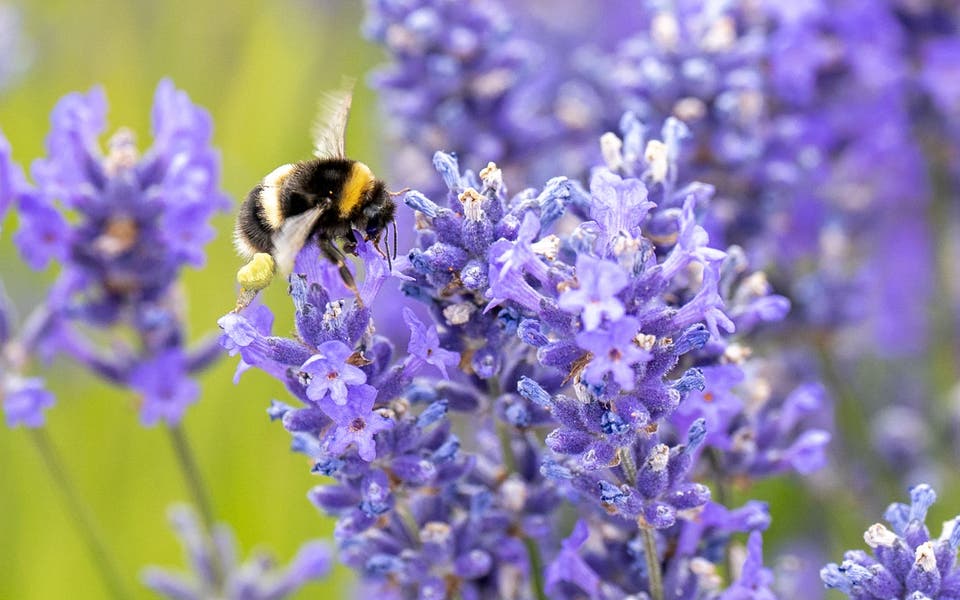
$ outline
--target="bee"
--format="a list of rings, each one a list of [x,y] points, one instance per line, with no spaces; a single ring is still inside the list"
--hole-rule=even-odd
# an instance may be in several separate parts
[[[352,231],[357,230],[390,262],[390,254],[380,249],[380,241],[390,224],[394,225],[393,256],[397,245],[394,202],[383,181],[377,178],[365,163],[345,157],[344,136],[352,99],[352,82],[347,82],[340,90],[322,95],[314,130],[315,158],[277,167],[250,191],[240,208],[236,222],[234,240],[238,253],[249,261],[238,271],[237,279],[242,288],[235,311],[243,310],[277,275],[285,277],[292,271],[296,257],[308,240],[315,237],[322,254],[336,265],[345,284],[359,298],[355,281],[347,266],[345,251],[355,254],[357,244]],[[343,242],[343,251],[336,243]]]

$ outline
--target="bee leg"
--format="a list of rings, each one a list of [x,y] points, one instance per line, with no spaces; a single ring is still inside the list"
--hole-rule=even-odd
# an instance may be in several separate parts
[[[382,258],[387,259],[387,256],[383,249],[380,248],[381,239],[383,235],[379,233],[371,239],[374,247],[377,252]]]
[[[381,258],[382,258],[387,262],[388,270],[392,272],[392,259],[389,253],[389,229],[385,239],[382,232],[378,233],[372,240],[375,249]],[[379,247],[382,240],[384,244],[384,248]]]
[[[321,237],[318,242],[321,252],[329,259],[337,265],[341,277],[346,287],[354,293],[357,302],[359,306],[363,306],[363,302],[361,298],[353,276],[346,264],[345,256],[332,240]]]

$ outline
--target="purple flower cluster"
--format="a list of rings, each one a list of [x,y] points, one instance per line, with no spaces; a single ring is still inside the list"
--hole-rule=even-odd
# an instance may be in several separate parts
[[[581,177],[585,165],[595,164],[597,136],[616,128],[623,112],[632,111],[635,123],[656,124],[673,115],[693,130],[696,141],[680,153],[689,174],[716,187],[718,194],[705,225],[716,242],[742,244],[754,265],[770,270],[778,289],[794,299],[793,322],[829,329],[859,321],[869,325],[866,347],[881,354],[907,355],[923,345],[932,283],[927,273],[909,266],[931,261],[930,230],[924,219],[929,185],[913,130],[918,122],[946,130],[958,103],[953,73],[960,44],[957,9],[949,2],[806,2],[788,7],[778,2],[650,1],[610,10],[618,16],[599,25],[577,11],[576,1],[563,6],[576,16],[561,26],[562,17],[538,11],[534,2],[509,5],[489,0],[464,5],[443,0],[397,1],[369,1],[367,35],[386,48],[392,60],[373,77],[391,121],[405,145],[395,170],[415,180],[436,148],[454,152],[469,164],[493,159],[511,179],[536,186],[557,170]],[[616,170],[645,156],[643,147],[633,148],[610,167]],[[894,251],[888,241],[893,234],[902,241]],[[918,105],[937,107],[938,112],[918,110]],[[918,91],[929,101],[917,103]]]
[[[208,533],[201,525],[196,515],[189,506],[180,505],[170,508],[170,521],[182,544],[191,570],[188,575],[154,567],[146,568],[142,577],[145,585],[160,596],[174,600],[207,600],[211,598],[224,598],[250,600],[279,600],[290,597],[304,585],[327,575],[332,567],[331,553],[324,543],[312,542],[303,545],[287,567],[278,567],[273,557],[264,553],[257,553],[244,563],[239,563],[236,541],[228,527],[221,525]]]
[[[756,275],[745,274],[741,253],[714,249],[698,219],[707,211],[713,188],[700,183],[679,184],[675,149],[686,128],[673,119],[664,126],[664,141],[650,140],[644,172],[626,178],[600,166],[594,170],[589,191],[563,176],[552,179],[542,188],[508,196],[501,171],[491,162],[478,176],[460,170],[455,157],[438,152],[433,161],[448,191],[432,199],[419,192],[408,192],[404,202],[416,211],[417,243],[391,274],[382,258],[364,242],[358,246],[366,278],[355,303],[312,243],[302,250],[290,280],[297,336],[293,339],[271,335],[272,313],[261,304],[220,319],[223,346],[241,358],[238,373],[254,365],[282,381],[304,408],[275,401],[268,412],[293,435],[295,449],[312,457],[315,471],[337,482],[311,490],[310,500],[337,519],[336,536],[343,561],[360,573],[366,586],[390,597],[524,598],[530,588],[536,596],[615,598],[646,592],[680,598],[732,598],[769,593],[770,573],[761,565],[759,532],[770,522],[765,507],[754,503],[733,511],[710,501],[710,489],[693,477],[709,463],[699,458],[705,447],[728,458],[722,477],[763,477],[787,471],[808,472],[822,465],[827,433],[810,427],[824,400],[814,383],[775,398],[737,398],[736,383],[763,386],[743,341],[729,336],[739,324],[746,332],[763,322],[781,319],[789,305]],[[399,278],[404,294],[424,304],[431,323],[408,308],[401,311],[411,334],[405,355],[396,356],[392,343],[378,335],[370,311],[385,280]],[[724,589],[717,571],[734,533],[753,532],[738,580]],[[709,385],[726,397],[723,416],[707,426],[708,410],[677,412]],[[559,507],[572,504],[582,519],[568,540]],[[618,574],[622,556],[631,556],[635,567]],[[466,432],[458,425],[460,414],[470,422]],[[665,552],[680,543],[684,552]]]
[[[132,132],[122,128],[110,138],[106,154],[102,154],[97,140],[105,129],[106,101],[102,89],[68,95],[54,108],[46,156],[32,163],[32,185],[26,182],[10,159],[6,141],[0,142],[0,208],[11,197],[18,210],[19,226],[14,239],[26,264],[39,271],[55,261],[61,269],[42,306],[31,316],[32,325],[20,341],[25,352],[65,353],[92,372],[116,384],[132,388],[142,396],[141,417],[144,424],[179,422],[187,406],[197,399],[199,389],[189,376],[207,366],[220,351],[212,341],[193,349],[187,349],[176,280],[184,266],[203,266],[203,248],[215,233],[208,220],[230,205],[218,188],[219,156],[210,145],[212,125],[208,114],[194,104],[167,79],[158,85],[152,115],[153,145],[140,156]],[[97,330],[117,332],[107,344],[95,342]],[[132,338],[118,333],[123,328],[133,332]]]
[[[955,568],[960,539],[960,517],[947,521],[939,538],[932,538],[925,522],[928,510],[937,498],[934,491],[929,485],[917,485],[910,490],[910,504],[894,503],[886,510],[884,517],[890,527],[877,522],[864,533],[864,541],[872,550],[872,555],[860,550],[847,551],[841,564],[831,563],[821,570],[821,578],[828,588],[836,589],[850,597],[863,600],[895,598],[908,598],[912,600],[948,600],[960,598],[960,570]]]

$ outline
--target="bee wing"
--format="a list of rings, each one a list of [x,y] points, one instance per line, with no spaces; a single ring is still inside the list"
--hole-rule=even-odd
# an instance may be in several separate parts
[[[345,77],[340,88],[335,91],[323,93],[319,99],[317,115],[313,129],[313,136],[315,147],[314,154],[319,158],[345,158],[344,143],[345,131],[351,105],[354,79]]]
[[[274,233],[271,239],[273,246],[273,254],[277,267],[277,272],[283,277],[289,275],[293,268],[297,256],[307,240],[317,220],[326,209],[326,205],[322,205],[286,219],[281,228]]]

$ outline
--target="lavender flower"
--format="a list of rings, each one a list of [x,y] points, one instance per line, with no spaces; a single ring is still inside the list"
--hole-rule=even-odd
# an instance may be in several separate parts
[[[404,202],[418,212],[418,242],[391,275],[383,259],[358,237],[358,250],[367,274],[363,304],[329,290],[336,285],[335,269],[310,242],[301,252],[289,282],[297,335],[294,339],[270,335],[266,310],[259,306],[221,318],[222,346],[283,382],[302,407],[275,402],[267,412],[293,435],[293,449],[312,457],[314,471],[335,480],[308,493],[312,503],[337,519],[336,537],[344,562],[359,572],[367,592],[402,598],[455,594],[473,598],[523,597],[517,586],[536,595],[586,593],[597,599],[675,589],[674,598],[719,597],[723,587],[704,574],[722,558],[708,548],[729,543],[733,532],[761,530],[770,519],[755,505],[734,512],[710,503],[710,489],[692,479],[708,432],[702,418],[677,428],[670,418],[704,382],[703,368],[719,368],[737,320],[749,329],[784,316],[784,304],[758,284],[746,291],[727,280],[728,254],[709,246],[709,236],[699,222],[711,195],[708,185],[677,185],[676,155],[669,152],[683,128],[672,120],[663,129],[673,140],[638,178],[596,169],[589,191],[560,176],[543,188],[508,196],[501,171],[492,162],[478,175],[460,171],[456,158],[439,152],[433,161],[449,192],[432,198],[410,191]],[[409,297],[425,303],[434,324],[426,324],[409,309],[402,312],[411,335],[405,355],[379,334],[370,313],[382,284],[394,274]],[[759,561],[759,538],[753,536],[742,576],[730,594],[766,593],[770,577]],[[602,562],[593,562],[588,530],[604,524],[617,533],[620,547]],[[583,519],[569,540],[559,545],[557,507],[569,502]],[[673,564],[640,549],[646,543],[685,544],[689,553]],[[642,568],[625,578],[610,573],[622,553],[633,552]],[[463,437],[452,433],[458,412],[471,422]],[[733,295],[735,313],[727,314],[725,297]]]
[[[323,543],[313,542],[303,545],[287,567],[278,567],[270,554],[258,553],[245,563],[238,563],[236,542],[230,530],[222,524],[209,534],[202,527],[192,509],[186,506],[175,506],[170,511],[170,520],[182,544],[192,572],[188,574],[177,573],[156,567],[147,568],[143,574],[144,585],[163,597],[178,600],[203,600],[211,598],[224,598],[252,600],[279,600],[291,596],[306,584],[324,577],[330,572],[332,560],[329,549]]]
[[[864,535],[864,540],[872,550],[872,556],[860,550],[847,552],[842,564],[830,563],[821,570],[821,577],[828,588],[836,589],[852,598],[885,598],[896,597],[937,600],[960,597],[960,573],[954,568],[960,540],[959,517],[945,523],[940,538],[932,539],[925,523],[928,509],[936,501],[936,493],[928,485],[922,484],[910,489],[910,505],[895,503],[890,505],[884,516],[892,529],[880,523],[872,525]]]
[[[97,141],[105,126],[106,99],[99,87],[86,94],[69,94],[52,111],[53,128],[47,139],[48,155],[32,164],[33,186],[24,182],[10,161],[5,144],[0,144],[0,170],[5,176],[0,198],[13,195],[21,223],[14,239],[26,263],[38,270],[56,260],[62,268],[26,339],[21,341],[27,353],[41,347],[48,352],[63,352],[94,373],[114,383],[136,389],[143,397],[141,417],[145,424],[179,422],[187,405],[197,400],[198,388],[189,376],[207,366],[219,353],[211,341],[187,350],[176,285],[182,267],[203,265],[203,246],[214,236],[209,220],[215,212],[228,208],[227,199],[218,191],[219,157],[210,146],[211,122],[206,112],[194,105],[166,79],[158,85],[152,116],[154,144],[140,157],[131,132],[122,128],[110,139],[108,154],[102,155]],[[133,348],[117,337],[101,348],[81,327],[111,331],[127,326],[136,334]]]
[[[558,169],[580,178],[598,155],[594,139],[620,125],[622,139],[608,137],[602,151],[610,169],[636,177],[648,169],[654,182],[667,178],[667,154],[697,179],[717,187],[717,198],[703,223],[716,242],[741,244],[753,265],[770,269],[779,292],[789,293],[796,307],[789,321],[832,331],[860,321],[870,324],[863,348],[886,355],[914,353],[924,343],[925,301],[934,291],[925,270],[906,266],[931,263],[930,231],[923,219],[929,189],[912,123],[926,120],[947,131],[950,121],[913,106],[914,89],[922,89],[946,115],[955,107],[950,61],[957,46],[958,11],[939,2],[808,2],[788,8],[777,2],[647,2],[631,5],[599,25],[569,5],[556,13],[578,15],[568,20],[537,10],[537,2],[508,4],[490,0],[465,7],[441,1],[396,2],[369,1],[366,33],[387,50],[391,60],[373,78],[398,139],[404,142],[396,170],[408,178],[426,177],[428,158],[437,147],[453,151],[469,165],[492,158],[512,181],[537,186]],[[670,135],[648,145],[644,124],[659,123],[672,116],[685,122],[696,142],[681,148]],[[892,234],[905,241],[890,251]],[[864,305],[864,290],[878,301]]]
[[[352,353],[351,349],[341,342],[334,340],[322,343],[318,348],[318,353],[313,355],[301,367],[301,372],[309,381],[306,391],[309,398],[314,401],[318,402],[324,399],[328,394],[335,404],[342,405],[347,404],[348,386],[360,386],[366,382],[366,376],[360,369],[346,362]]]
[[[409,345],[409,351],[411,356],[418,358],[424,362],[431,365],[440,370],[444,377],[448,378],[447,366],[454,366],[459,363],[460,355],[440,347],[439,337],[435,328],[424,325],[416,316],[411,309],[404,307],[403,312],[403,318],[410,330],[411,335]]]

